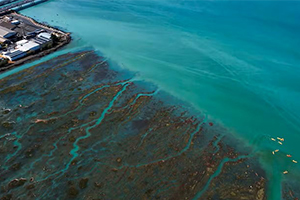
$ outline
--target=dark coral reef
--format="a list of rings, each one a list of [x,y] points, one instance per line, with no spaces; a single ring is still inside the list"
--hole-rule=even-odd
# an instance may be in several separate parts
[[[164,102],[160,92],[152,86],[148,88],[124,72],[111,70],[109,63],[92,51],[84,51],[64,55],[32,67],[0,80],[0,161],[0,199],[88,199],[205,199],[262,200],[266,199],[266,188],[267,182],[265,175],[256,158],[244,150],[236,148],[234,144],[242,142],[229,134],[223,127],[211,121],[204,115],[192,115],[183,107]]]

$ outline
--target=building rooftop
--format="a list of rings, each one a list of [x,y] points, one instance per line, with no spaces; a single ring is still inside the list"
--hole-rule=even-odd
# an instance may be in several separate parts
[[[0,37],[7,38],[8,38],[16,34],[17,33],[9,29],[2,26],[0,26]]]
[[[15,43],[18,45],[22,45],[28,42],[28,40],[24,40],[26,39],[18,41]]]
[[[3,43],[8,41],[9,40],[0,36],[0,43]]]
[[[39,36],[37,37],[46,39],[50,40],[51,38],[51,34],[46,32],[43,32],[37,35]]]
[[[41,45],[46,43],[50,41],[50,39],[40,38],[42,37],[37,37],[33,39],[33,41]]]
[[[18,46],[17,49],[21,51],[26,52],[31,50],[35,50],[39,49],[40,45],[39,44],[32,41],[28,41],[28,42]]]
[[[18,56],[22,54],[24,54],[24,52],[19,50],[13,50],[13,51],[6,53],[5,52],[5,56],[11,57],[12,58],[16,56]]]
[[[26,56],[26,52],[23,52],[19,50],[13,50],[13,51],[5,53],[3,56],[3,57],[7,58],[12,61],[13,61],[17,60]]]

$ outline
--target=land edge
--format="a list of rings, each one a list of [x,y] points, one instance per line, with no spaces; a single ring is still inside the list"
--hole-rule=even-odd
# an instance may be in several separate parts
[[[36,66],[44,63],[50,62],[52,59],[51,60],[45,61],[44,62],[40,63],[39,64],[35,65]],[[96,52],[92,50],[91,51],[87,51],[87,52]],[[209,124],[209,126],[212,126],[213,125],[213,123],[212,124]],[[60,57],[60,56],[64,56],[65,54],[64,55],[61,55],[59,56]],[[29,70],[30,68],[24,70]],[[221,170],[223,167],[221,167]],[[113,169],[113,170],[116,170],[116,169]],[[165,162],[163,161],[162,163]],[[32,67],[34,67],[33,65]],[[116,172],[114,171],[114,172]],[[85,51],[84,51],[85,52]],[[67,54],[68,54],[68,53]],[[175,97],[176,98],[176,97]],[[230,135],[231,135],[231,134]],[[237,161],[238,162],[238,161]],[[211,182],[211,181],[210,182]],[[210,184],[211,184],[211,183]]]
[[[31,18],[16,11],[12,11],[9,13],[15,13],[13,14],[21,16],[25,18],[26,18],[36,25],[50,29],[55,32],[57,32],[63,35],[64,35],[65,39],[57,45],[51,48],[40,52],[36,54],[31,55],[17,61],[16,62],[5,67],[0,68],[0,74],[6,71],[14,68],[19,66],[33,61],[50,54],[65,46],[71,42],[72,40],[71,33],[69,32],[65,32],[57,28],[52,27],[43,23],[37,21]]]

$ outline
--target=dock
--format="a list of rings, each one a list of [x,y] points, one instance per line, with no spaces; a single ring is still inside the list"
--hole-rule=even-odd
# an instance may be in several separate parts
[[[0,3],[0,15],[6,14],[6,13],[11,11],[12,10],[19,10],[27,8],[47,1],[49,0],[6,0],[1,2]]]
[[[5,0],[0,2],[0,6],[4,6],[4,5],[12,3],[17,1],[19,0]]]

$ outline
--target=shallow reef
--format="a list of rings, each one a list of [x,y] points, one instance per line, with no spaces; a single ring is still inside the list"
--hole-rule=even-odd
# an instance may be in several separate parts
[[[282,184],[282,199],[285,200],[299,200],[300,198],[300,191],[299,182],[294,180],[290,180],[288,181],[284,181]]]
[[[93,51],[83,51],[64,55],[32,67],[0,80],[0,164],[0,199],[87,199],[202,199],[263,200],[267,198],[266,188],[268,183],[265,172],[261,167],[256,157],[236,138],[220,125],[211,121],[205,116],[192,114],[182,106],[166,102],[162,96],[163,92],[152,86],[147,87],[129,75],[112,69],[107,61]]]

